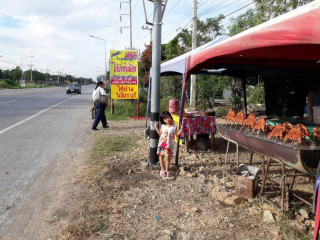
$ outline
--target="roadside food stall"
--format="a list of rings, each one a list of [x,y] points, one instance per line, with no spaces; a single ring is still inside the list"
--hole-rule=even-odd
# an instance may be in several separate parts
[[[217,124],[218,133],[225,138],[255,153],[263,155],[269,158],[265,171],[261,192],[262,193],[267,176],[271,159],[276,160],[282,167],[282,175],[285,176],[285,166],[315,177],[320,160],[320,144],[318,140],[312,141],[313,137],[305,138],[302,142],[294,143],[294,141],[285,142],[285,141],[268,137],[268,125],[277,125],[281,122],[287,121],[295,127],[299,123],[309,128],[313,129],[317,124],[300,121],[293,116],[303,116],[307,93],[320,82],[320,29],[317,25],[320,21],[320,1],[317,0],[297,9],[229,38],[222,42],[189,56],[187,60],[186,79],[192,74],[210,72],[216,69],[225,69],[221,74],[241,78],[243,85],[244,98],[246,101],[246,77],[261,75],[265,85],[266,120],[259,134],[246,131],[247,127],[243,127],[243,120],[248,117],[247,109],[245,109],[245,116],[242,121],[235,124]],[[282,200],[284,198],[285,178],[282,176]],[[185,96],[185,88],[183,94],[183,104]]]

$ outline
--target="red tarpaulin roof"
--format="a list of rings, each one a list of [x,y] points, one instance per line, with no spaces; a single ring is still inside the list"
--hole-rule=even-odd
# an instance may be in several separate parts
[[[301,71],[305,73],[320,74],[320,0],[316,0],[297,9],[252,28],[204,50],[194,54],[188,57],[187,66],[187,75],[198,72],[204,69],[220,68],[225,67],[227,68],[233,65],[241,65],[261,67],[293,71]]]

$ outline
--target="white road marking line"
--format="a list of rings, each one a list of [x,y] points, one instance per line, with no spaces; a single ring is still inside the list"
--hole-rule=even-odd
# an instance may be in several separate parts
[[[1,104],[5,104],[17,101],[18,100],[12,100],[14,101],[2,102],[1,103]]]
[[[56,104],[48,108],[41,111],[36,114],[25,119],[11,126],[6,128],[6,129],[0,131],[0,135],[26,122],[43,113],[59,105],[72,99],[76,97],[79,97],[79,95],[73,97]]]

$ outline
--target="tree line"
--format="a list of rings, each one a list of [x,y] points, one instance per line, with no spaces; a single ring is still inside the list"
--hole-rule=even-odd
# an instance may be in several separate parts
[[[311,1],[312,0],[254,0],[254,7],[248,10],[243,14],[231,19],[231,23],[228,27],[221,25],[226,16],[222,14],[213,18],[207,18],[205,21],[197,20],[197,39],[198,47],[224,34],[231,36],[235,35],[250,28],[290,11]],[[222,91],[228,87],[232,92],[231,100],[234,108],[242,108],[241,95],[241,83],[240,79],[233,78],[225,76],[209,75],[198,75],[196,85],[197,108],[213,108],[214,104],[214,99],[221,97]],[[161,57],[162,63],[192,50],[192,27],[189,29],[185,28],[166,44],[162,44],[161,49]],[[160,84],[161,89],[160,94],[160,98],[176,98],[180,99],[181,95],[182,80],[181,76],[168,76],[166,77],[161,77]],[[142,53],[139,65],[139,79],[141,87],[147,87],[149,79],[149,70],[152,64],[152,46],[150,43]],[[251,97],[248,102],[259,103],[264,103],[264,96],[261,87],[263,87],[263,79],[259,76],[254,76],[246,80],[248,84],[254,87],[258,93],[251,89]],[[187,99],[190,93],[187,90]]]
[[[30,83],[31,81],[31,73],[32,75],[32,83],[40,85],[40,84],[51,85],[65,85],[68,81],[71,82],[77,82],[83,84],[90,84],[94,82],[91,78],[75,77],[71,75],[65,74],[67,75],[55,75],[41,72],[35,69],[31,72],[30,68],[29,70],[23,72],[23,78],[24,78],[26,82]],[[6,69],[4,70],[0,69],[0,80],[10,80],[16,82],[20,81],[22,77],[22,71],[21,69],[18,65],[16,68],[12,69]]]

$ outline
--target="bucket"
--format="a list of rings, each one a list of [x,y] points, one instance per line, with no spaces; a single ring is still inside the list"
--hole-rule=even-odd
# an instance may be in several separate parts
[[[235,190],[236,194],[245,197],[249,198],[253,198],[255,197],[258,185],[258,177],[260,172],[259,168],[250,166],[245,164],[240,164],[237,170],[236,169],[235,184],[236,185]]]
[[[169,102],[169,111],[170,113],[179,112],[179,101],[176,99],[170,99]]]

